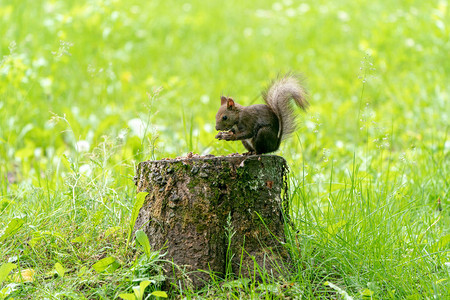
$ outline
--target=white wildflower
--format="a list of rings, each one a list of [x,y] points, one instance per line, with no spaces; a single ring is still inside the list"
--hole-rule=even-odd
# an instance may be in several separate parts
[[[90,145],[88,141],[84,140],[79,140],[76,144],[76,150],[79,152],[88,152],[90,149]]]

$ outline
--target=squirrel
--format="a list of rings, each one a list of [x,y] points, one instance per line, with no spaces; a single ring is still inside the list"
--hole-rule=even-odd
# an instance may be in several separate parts
[[[296,105],[305,111],[309,105],[306,98],[307,94],[298,77],[290,74],[273,81],[266,90],[262,92],[262,96],[266,104],[258,104],[247,106],[242,106],[237,103],[230,97],[221,96],[221,105],[216,115],[216,130],[220,132],[216,135],[216,139],[229,141],[240,140],[250,155],[254,153],[259,154],[269,153],[278,150],[281,142],[283,140],[296,130],[296,116],[293,108],[290,102],[293,100]]]

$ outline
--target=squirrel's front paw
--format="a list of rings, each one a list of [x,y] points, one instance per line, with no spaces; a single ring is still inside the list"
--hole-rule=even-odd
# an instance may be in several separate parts
[[[223,132],[219,132],[215,137],[217,139],[221,140],[222,138],[222,136]]]
[[[234,135],[233,132],[229,131],[230,132],[219,132],[216,136],[215,138],[221,140],[231,140],[233,135]]]

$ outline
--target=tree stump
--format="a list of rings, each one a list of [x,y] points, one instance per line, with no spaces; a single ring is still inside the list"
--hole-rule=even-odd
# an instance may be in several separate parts
[[[188,158],[142,162],[138,165],[135,180],[138,192],[149,192],[139,213],[134,230],[142,229],[147,235],[153,249],[165,248],[166,258],[182,268],[189,279],[191,287],[199,288],[211,279],[209,272],[222,276],[231,271],[235,276],[258,277],[258,273],[255,269],[255,263],[270,274],[280,274],[280,268],[289,258],[287,250],[282,245],[285,240],[284,229],[285,212],[288,208],[287,197],[282,197],[282,192],[287,196],[287,164],[283,157],[272,155],[256,155],[248,156],[238,155],[223,157],[192,156]],[[166,275],[174,281],[180,279],[172,266],[166,266]]]

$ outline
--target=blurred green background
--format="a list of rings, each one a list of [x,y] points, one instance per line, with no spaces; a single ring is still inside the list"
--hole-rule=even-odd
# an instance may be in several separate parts
[[[292,213],[303,233],[310,234],[321,247],[335,247],[332,255],[344,255],[343,261],[351,261],[349,253],[360,254],[358,263],[380,266],[380,275],[394,261],[396,266],[408,266],[414,275],[403,277],[399,268],[386,273],[402,297],[421,293],[415,283],[427,284],[429,294],[446,271],[442,264],[448,260],[449,229],[448,196],[449,189],[450,29],[448,1],[175,1],[18,1],[0,0],[0,229],[14,218],[25,219],[24,226],[0,248],[5,255],[0,262],[23,254],[22,267],[31,267],[44,274],[59,260],[77,269],[85,262],[95,262],[93,253],[120,251],[123,240],[103,240],[105,231],[115,227],[126,228],[135,194],[133,179],[136,163],[143,160],[182,156],[189,152],[219,155],[246,151],[239,143],[215,140],[214,117],[222,94],[232,96],[242,105],[261,103],[260,92],[277,75],[292,71],[304,74],[311,107],[307,113],[300,113],[301,127],[293,137],[283,143],[277,154],[284,156],[291,167]],[[37,241],[31,246],[23,242],[45,235],[49,231],[83,243],[76,250],[54,241],[50,245]],[[357,271],[338,274],[358,279],[344,284],[359,290],[367,279]],[[429,246],[441,255],[431,262],[421,261]],[[340,229],[343,235],[329,243],[330,231],[336,234]],[[343,244],[343,240],[360,238],[365,242]],[[70,258],[75,250],[80,260]]]
[[[288,1],[226,2],[131,1],[126,3],[119,1],[2,1],[0,12],[1,20],[1,115],[2,159],[9,163],[13,160],[33,160],[35,155],[26,149],[41,149],[42,156],[49,158],[53,150],[60,154],[71,143],[60,130],[47,123],[53,113],[66,116],[72,127],[75,139],[87,141],[92,149],[104,135],[117,136],[124,127],[134,129],[126,137],[127,148],[135,155],[138,150],[133,135],[141,139],[138,122],[128,123],[146,112],[150,103],[147,94],[160,87],[164,88],[151,106],[152,114],[157,113],[151,123],[159,131],[158,145],[160,155],[178,155],[190,151],[223,154],[243,148],[214,140],[214,115],[219,105],[219,96],[223,93],[234,96],[244,105],[260,102],[259,93],[264,86],[278,74],[290,71],[301,72],[306,78],[311,97],[311,111],[304,119],[321,124],[318,136],[310,134],[312,124],[300,132],[307,145],[316,144],[320,148],[330,148],[339,139],[346,146],[355,143],[358,132],[358,113],[367,103],[374,112],[373,119],[388,131],[398,130],[402,145],[408,146],[418,139],[432,136],[443,139],[448,122],[449,50],[448,7],[445,1],[423,3],[414,1],[384,2],[363,1],[311,2]],[[293,154],[302,152],[297,146],[288,143],[283,150]],[[366,80],[364,92],[361,76]]]

